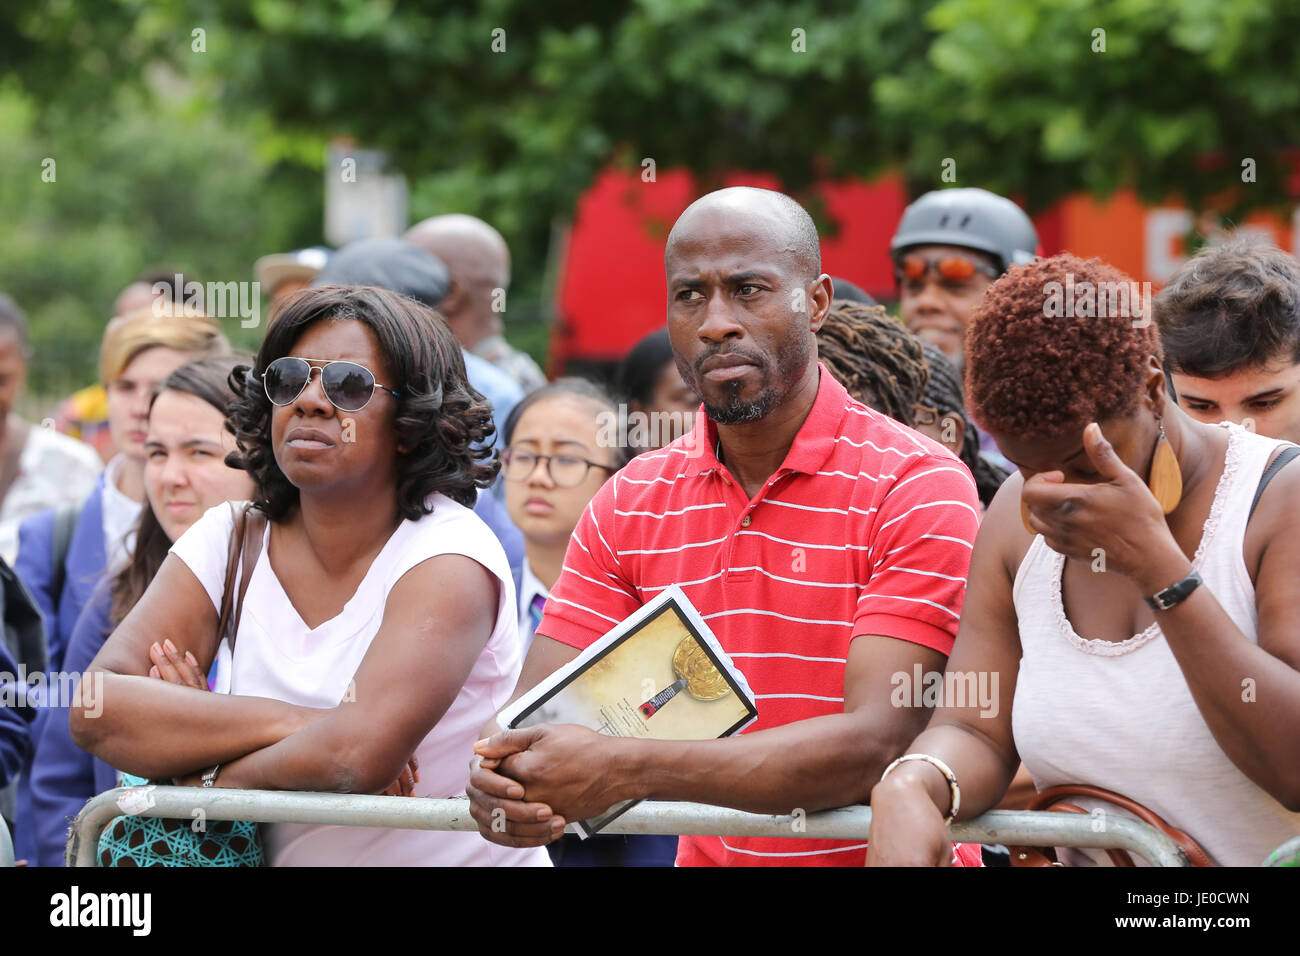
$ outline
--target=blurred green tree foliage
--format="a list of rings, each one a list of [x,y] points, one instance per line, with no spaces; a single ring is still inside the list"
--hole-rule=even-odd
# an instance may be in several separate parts
[[[0,91],[0,202],[5,228],[0,231],[0,288],[12,295],[28,313],[35,354],[29,373],[29,391],[39,402],[96,380],[99,339],[117,293],[145,267],[165,266],[202,281],[252,281],[251,256],[313,242],[319,233],[320,193],[318,176],[283,175],[257,155],[255,136],[223,122],[208,110],[191,111],[185,103],[143,102],[125,89],[112,101],[112,121],[86,124],[69,123],[52,130],[41,129],[34,100],[9,85]],[[222,321],[232,341],[248,349],[261,335],[233,317]]]
[[[940,185],[945,159],[952,159],[956,185],[981,185],[1016,196],[1035,209],[1076,190],[1103,194],[1129,184],[1151,201],[1178,195],[1194,206],[1226,200],[1230,211],[1294,205],[1294,147],[1300,145],[1300,6],[1290,0],[828,0],[627,0],[603,3],[511,0],[153,0],[9,0],[0,25],[0,64],[9,78],[0,107],[5,149],[0,208],[18,231],[0,240],[0,285],[39,292],[37,308],[100,314],[135,263],[167,261],[231,279],[262,251],[318,242],[322,146],[335,135],[387,150],[412,182],[412,219],[451,209],[485,216],[503,230],[515,251],[515,304],[536,299],[553,229],[604,164],[691,166],[706,185],[731,168],[770,170],[796,192],[818,177],[902,171],[914,192]],[[60,154],[60,188],[40,191],[39,159]],[[190,91],[187,98],[159,105],[160,76]],[[1243,163],[1249,158],[1254,182],[1243,183]]]
[[[1300,6],[1291,0],[945,0],[829,0],[641,0],[605,3],[504,1],[397,3],[386,0],[249,0],[213,6],[176,2],[179,32],[219,8],[227,32],[204,61],[233,105],[264,108],[289,129],[341,131],[391,151],[417,182],[416,200],[426,207],[471,203],[510,233],[541,238],[552,216],[567,214],[597,169],[614,157],[635,168],[648,156],[661,168],[685,164],[707,177],[738,167],[773,171],[793,190],[822,174],[869,175],[900,166],[916,190],[938,185],[943,158],[954,158],[958,182],[1016,194],[1036,208],[1073,191],[1104,193],[1131,184],[1152,200],[1177,192],[1195,206],[1229,190],[1246,206],[1278,205],[1290,199],[1283,147],[1300,147]],[[1256,160],[1255,182],[1242,191],[1241,159]]]

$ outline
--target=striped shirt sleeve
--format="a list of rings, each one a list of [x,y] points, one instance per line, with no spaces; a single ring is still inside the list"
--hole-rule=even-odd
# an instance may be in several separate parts
[[[616,480],[606,482],[587,507],[574,530],[568,546],[561,575],[549,594],[537,633],[578,649],[584,649],[643,605],[636,589],[626,577],[618,558],[614,516]]]
[[[868,555],[869,579],[858,600],[852,635],[881,635],[909,641],[949,654],[955,639],[980,512],[975,485],[965,465],[955,459],[923,458],[891,487],[881,502]]]

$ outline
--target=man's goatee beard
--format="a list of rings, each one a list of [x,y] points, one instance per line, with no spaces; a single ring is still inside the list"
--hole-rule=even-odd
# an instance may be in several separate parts
[[[725,405],[715,405],[704,402],[705,411],[710,420],[723,425],[739,425],[751,423],[760,420],[770,412],[780,398],[775,388],[768,388],[756,400],[749,402],[741,402],[737,394],[733,394]]]

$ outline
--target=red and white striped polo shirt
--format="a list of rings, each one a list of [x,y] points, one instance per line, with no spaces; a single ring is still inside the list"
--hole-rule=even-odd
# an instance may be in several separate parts
[[[957,628],[980,510],[974,484],[966,466],[938,444],[858,402],[821,366],[817,396],[783,463],[751,501],[715,454],[716,426],[700,411],[693,434],[633,460],[597,493],[574,531],[560,578],[549,597],[538,632],[581,650],[672,583],[681,586],[745,676],[757,698],[758,718],[746,733],[843,711],[844,674],[850,641],[857,635],[884,635],[950,653]],[[684,836],[679,844],[678,865],[863,865],[866,843],[849,841]]]

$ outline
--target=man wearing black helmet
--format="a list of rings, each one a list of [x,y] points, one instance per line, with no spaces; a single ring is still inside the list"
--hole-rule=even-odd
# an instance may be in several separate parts
[[[890,247],[900,294],[902,320],[913,333],[937,346],[961,370],[964,361],[963,340],[968,317],[980,301],[986,288],[1011,265],[1032,261],[1038,250],[1038,236],[1028,216],[1011,201],[979,188],[956,188],[928,192],[907,207]]]

